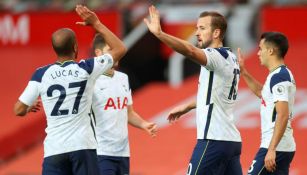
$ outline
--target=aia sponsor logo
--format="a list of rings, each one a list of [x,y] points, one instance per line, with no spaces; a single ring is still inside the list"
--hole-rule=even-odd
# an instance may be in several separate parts
[[[108,98],[107,102],[104,108],[104,110],[107,110],[111,108],[111,109],[118,110],[116,109],[120,110],[126,108],[127,108],[128,103],[128,99],[127,97],[121,98],[122,97],[118,97],[114,98]]]

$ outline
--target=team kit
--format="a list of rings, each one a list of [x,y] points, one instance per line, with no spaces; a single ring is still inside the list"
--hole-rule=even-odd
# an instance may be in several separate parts
[[[194,109],[196,109],[197,142],[186,168],[186,175],[264,175],[268,174],[285,175],[289,174],[289,168],[295,153],[296,147],[291,125],[296,87],[295,81],[290,69],[285,65],[284,61],[288,48],[288,41],[286,36],[279,32],[272,31],[261,34],[258,55],[261,65],[268,69],[269,73],[264,83],[257,81],[248,71],[244,64],[244,59],[239,48],[236,55],[230,48],[222,46],[227,28],[227,22],[224,16],[214,11],[205,11],[200,14],[197,20],[195,36],[197,40],[197,46],[164,32],[161,27],[159,10],[153,6],[149,6],[149,18],[145,18],[144,22],[151,34],[172,49],[200,65],[200,71],[196,98],[171,110],[167,117],[170,123],[177,121],[183,115]],[[95,57],[77,62],[78,48],[75,34],[70,28],[62,28],[52,33],[52,45],[57,57],[55,62],[36,69],[26,87],[14,106],[14,111],[17,116],[24,116],[38,107],[39,100],[42,103],[47,121],[46,136],[44,143],[44,158],[42,166],[42,175],[130,175],[130,154],[128,134],[128,124],[145,131],[150,137],[155,137],[157,133],[157,125],[142,118],[133,108],[133,100],[127,74],[116,70],[121,58],[126,54],[127,50],[123,42],[108,29],[99,19],[94,12],[82,5],[77,5],[75,10],[82,20],[78,25],[92,27],[97,33],[93,39],[92,47]],[[243,79],[261,103],[260,107],[261,127],[261,144],[250,164],[249,172],[242,172],[240,158],[242,146],[240,133],[235,124],[235,115],[234,106],[237,100],[239,80]]]

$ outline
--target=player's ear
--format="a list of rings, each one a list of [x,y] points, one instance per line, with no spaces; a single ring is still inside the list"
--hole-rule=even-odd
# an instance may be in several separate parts
[[[95,49],[94,52],[95,52],[95,56],[99,56],[103,54],[102,50],[100,49]]]
[[[220,37],[221,31],[220,29],[215,29],[213,32],[213,38],[216,39]]]
[[[78,46],[76,42],[74,45],[74,48],[73,48],[76,54],[78,51]]]
[[[276,51],[277,50],[273,47],[269,47],[268,50],[269,55],[277,54]]]

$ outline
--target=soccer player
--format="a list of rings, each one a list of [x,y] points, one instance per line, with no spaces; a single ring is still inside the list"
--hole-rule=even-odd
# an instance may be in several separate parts
[[[198,40],[198,48],[187,42],[163,32],[160,25],[160,16],[158,10],[153,6],[149,7],[150,20],[143,19],[150,31],[160,40],[171,48],[193,60],[201,66],[197,96],[197,99],[187,104],[174,108],[169,114],[168,119],[171,123],[177,120],[184,114],[192,109],[196,108],[197,137],[198,140],[191,158],[187,173],[189,175],[221,175],[225,174],[234,175],[242,175],[242,170],[240,162],[241,146],[241,139],[240,134],[234,123],[233,108],[237,97],[237,93],[240,71],[236,56],[232,53],[230,49],[224,47],[222,42],[227,28],[227,23],[224,17],[216,12],[204,12],[200,14],[197,23],[197,27],[196,36]]]
[[[105,72],[126,53],[126,49],[123,43],[108,29],[100,22],[95,13],[91,11],[86,7],[81,5],[76,5],[76,13],[82,18],[83,22],[77,22],[77,24],[90,26],[103,36],[106,42],[110,47],[109,51],[101,56],[86,60],[83,60],[78,63],[74,61],[77,59],[78,48],[75,35],[72,30],[65,28],[60,29],[53,33],[52,38],[52,44],[58,60],[52,64],[38,68],[34,73],[26,88],[15,105],[14,109],[16,116],[24,116],[29,108],[40,95],[47,120],[46,137],[44,141],[44,157],[42,175],[96,175],[99,173],[97,163],[97,157],[96,150],[97,144],[95,137],[94,126],[90,116],[91,110],[92,96],[96,79],[101,74]]]
[[[134,111],[132,103],[132,98],[128,80],[128,76],[124,73],[115,70],[118,62],[114,66],[98,78],[95,85],[92,105],[94,116],[96,120],[96,133],[98,145],[97,151],[98,157],[98,164],[101,175],[128,175],[130,162],[129,160],[130,154],[129,147],[127,122],[128,123],[133,126],[144,130],[154,137],[156,135],[157,129],[156,124],[144,120]],[[108,52],[109,48],[100,34],[97,34],[94,39],[93,46],[96,57]]]
[[[296,90],[295,81],[291,72],[287,66],[285,66],[284,59],[288,49],[288,40],[284,34],[277,32],[268,32],[262,34],[259,46],[258,54],[261,64],[267,68],[270,72],[264,84],[259,83],[247,70],[244,65],[244,61],[239,48],[238,50],[241,73],[245,81],[254,94],[261,99],[261,108],[260,112],[261,116],[261,143],[260,148],[253,161],[248,172],[249,175],[264,175],[268,174],[285,175],[289,174],[289,168],[295,152],[296,147],[293,135],[293,131],[291,126],[291,122],[294,103],[294,98]]]

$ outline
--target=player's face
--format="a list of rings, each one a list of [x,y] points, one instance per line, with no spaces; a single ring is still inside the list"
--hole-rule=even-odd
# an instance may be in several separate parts
[[[200,48],[206,48],[211,45],[211,44],[213,41],[213,34],[211,24],[211,17],[209,16],[205,16],[207,17],[202,17],[198,19],[197,24],[197,28],[196,35],[198,43],[197,46]]]
[[[261,65],[262,65],[266,66],[267,64],[267,62],[269,54],[269,47],[265,44],[265,40],[263,39],[262,39],[259,44],[259,50],[257,54],[259,57]]]

